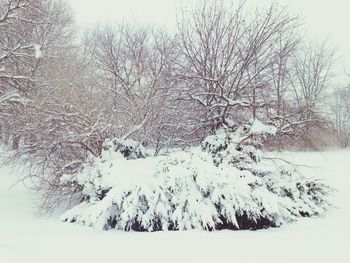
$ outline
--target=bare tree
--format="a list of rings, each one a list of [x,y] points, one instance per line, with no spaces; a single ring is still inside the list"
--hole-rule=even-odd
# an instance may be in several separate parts
[[[283,32],[289,32],[291,27],[295,27],[296,17],[289,16],[285,9],[274,6],[251,13],[246,10],[245,2],[241,2],[236,6],[226,6],[222,1],[205,2],[200,6],[191,11],[189,15],[183,12],[180,17],[179,27],[183,65],[182,70],[179,74],[187,85],[183,92],[184,100],[197,104],[197,124],[203,128],[213,130],[230,119],[236,122],[242,122],[252,115],[243,109],[251,109],[255,118],[257,110],[268,106],[271,104],[257,97],[257,91],[262,87],[267,87],[270,76],[268,70],[274,62],[276,48],[276,40],[280,39]]]
[[[145,27],[133,28],[129,25],[124,24],[112,29],[111,27],[97,28],[87,40],[94,45],[91,48],[93,65],[96,67],[102,93],[110,94],[109,97],[113,104],[113,109],[115,117],[115,130],[116,136],[126,138],[132,136],[145,143],[150,143],[157,138],[161,139],[156,134],[158,129],[164,126],[164,122],[168,120],[170,111],[166,112],[173,95],[172,91],[177,81],[174,77],[174,70],[175,60],[177,59],[174,40],[164,31]]]
[[[294,89],[296,101],[303,118],[310,118],[317,113],[318,104],[324,97],[331,76],[330,72],[333,60],[333,52],[327,48],[327,43],[324,42],[320,45],[313,45],[311,44],[300,51],[301,52],[295,56],[293,63],[293,73],[291,83]]]
[[[333,93],[332,99],[330,103],[330,107],[334,117],[333,121],[335,129],[339,138],[339,142],[341,147],[348,147],[350,144],[350,124],[349,126],[350,120],[350,87],[349,86],[345,87],[336,89]]]
[[[277,47],[273,63],[271,65],[271,84],[273,88],[273,92],[272,96],[276,98],[275,107],[277,117],[278,116],[284,116],[287,114],[286,109],[287,104],[290,99],[286,98],[290,95],[290,84],[288,81],[288,76],[290,72],[292,59],[298,50],[300,45],[301,39],[298,35],[298,31],[299,27],[296,25],[290,28],[288,32],[279,32],[276,43]]]
[[[31,100],[31,97],[45,80],[42,73],[38,73],[52,60],[57,48],[67,46],[66,42],[70,36],[69,26],[71,23],[71,17],[65,5],[58,1],[22,0],[2,0],[0,3],[0,99],[0,124],[4,133],[3,137],[7,140],[12,137],[13,147],[17,149],[20,138],[16,131],[21,130],[25,123],[25,119],[20,117],[25,115],[26,107]]]

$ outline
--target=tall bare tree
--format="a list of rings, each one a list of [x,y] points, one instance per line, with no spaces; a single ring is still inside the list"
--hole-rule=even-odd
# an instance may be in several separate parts
[[[0,112],[0,125],[3,136],[7,140],[12,136],[13,147],[17,148],[20,136],[15,132],[21,130],[25,124],[25,115],[27,107],[38,88],[47,80],[40,71],[47,70],[45,66],[54,61],[57,50],[65,47],[70,36],[71,15],[65,5],[59,1],[23,0],[2,0],[0,3]]]
[[[293,63],[293,73],[291,83],[293,86],[295,94],[295,98],[300,111],[304,118],[310,118],[318,112],[318,103],[324,98],[325,92],[329,84],[331,73],[331,68],[334,54],[333,51],[329,50],[325,41],[320,45],[316,44],[312,44],[300,50],[300,53],[295,56]]]
[[[268,68],[274,63],[273,59],[278,48],[276,41],[282,37],[283,32],[288,33],[295,25],[296,17],[290,16],[285,9],[274,6],[253,12],[248,12],[245,2],[241,2],[237,5],[227,6],[223,1],[206,2],[188,13],[181,13],[179,24],[179,35],[183,60],[182,70],[179,74],[186,84],[184,92],[184,99],[198,105],[197,116],[197,122],[202,128],[215,130],[218,126],[230,119],[236,122],[241,122],[252,116],[245,109],[251,109],[255,117],[257,109],[267,107],[269,103],[256,96],[259,88],[268,86],[269,76]]]
[[[88,41],[92,43],[91,51],[92,60],[100,82],[100,91],[109,95],[109,99],[112,101],[115,118],[115,130],[116,136],[127,138],[132,136],[146,143],[152,142],[153,138],[157,137],[154,132],[164,125],[169,118],[167,109],[171,100],[174,95],[174,88],[177,81],[174,77],[174,70],[175,62],[177,58],[174,40],[163,30],[154,29],[146,27],[133,28],[129,25],[124,24],[114,28],[108,27],[98,28],[89,36]]]

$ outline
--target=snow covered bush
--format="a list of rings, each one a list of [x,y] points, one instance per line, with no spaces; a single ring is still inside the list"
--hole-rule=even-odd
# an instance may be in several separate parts
[[[123,151],[115,151],[119,141],[115,139],[106,143],[101,157],[95,158],[74,177],[82,187],[84,197],[81,203],[66,212],[62,217],[63,221],[78,223],[101,229],[110,229],[144,231],[202,229],[208,230],[225,229],[257,229],[280,226],[285,223],[292,222],[303,216],[320,216],[331,206],[326,197],[333,191],[329,187],[315,180],[301,176],[293,167],[279,168],[269,165],[260,158],[261,153],[257,148],[260,137],[274,134],[274,127],[266,126],[256,120],[233,131],[221,130],[215,135],[209,137],[202,143],[202,147],[193,148],[189,150],[172,153],[168,156],[148,157],[144,154],[136,154],[139,150],[134,151],[132,155],[125,155]],[[62,183],[71,183],[72,176],[61,177]]]
[[[134,141],[130,139],[124,139],[115,138],[111,139],[107,139],[102,146],[106,153],[107,152],[118,152],[122,154],[126,159],[131,159],[144,158],[149,155],[144,147],[138,142]]]

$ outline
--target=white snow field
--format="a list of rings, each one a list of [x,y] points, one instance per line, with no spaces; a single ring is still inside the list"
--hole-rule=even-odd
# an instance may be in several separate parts
[[[45,217],[36,215],[36,195],[21,184],[12,185],[19,179],[15,171],[8,167],[0,167],[0,263],[32,263],[105,262],[209,262],[255,262],[259,263],[266,262],[300,263],[305,262],[350,262],[350,231],[349,227],[350,217],[350,151],[330,151],[321,153],[290,153],[288,159],[298,163],[310,166],[314,168],[301,167],[302,171],[309,176],[316,176],[332,186],[338,189],[333,198],[338,208],[332,211],[324,218],[306,218],[292,224],[273,229],[253,231],[219,231],[215,232],[195,231],[155,232],[151,233],[108,231],[96,230],[86,227],[60,222],[58,216]]]

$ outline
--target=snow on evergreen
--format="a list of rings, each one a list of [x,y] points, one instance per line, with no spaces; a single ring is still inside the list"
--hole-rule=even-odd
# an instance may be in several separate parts
[[[255,134],[269,134],[273,135],[276,134],[277,130],[277,128],[276,127],[271,125],[267,125],[256,119],[255,119],[251,121],[251,124],[250,133]]]
[[[113,139],[105,142],[102,156],[91,160],[77,175],[61,177],[61,184],[79,184],[83,190],[83,198],[81,203],[66,212],[62,217],[62,221],[73,222],[101,229],[109,229],[145,231],[203,229],[207,230],[224,229],[258,229],[279,226],[305,216],[322,216],[332,205],[326,200],[332,189],[316,180],[304,177],[292,166],[280,163],[276,166],[263,164],[260,157],[261,151],[256,148],[259,143],[258,130],[261,137],[271,133],[271,127],[252,121],[249,125],[243,126],[232,132],[221,130],[215,135],[209,136],[200,147],[174,153],[167,156],[152,157],[147,155],[143,147],[130,140]]]

